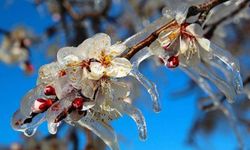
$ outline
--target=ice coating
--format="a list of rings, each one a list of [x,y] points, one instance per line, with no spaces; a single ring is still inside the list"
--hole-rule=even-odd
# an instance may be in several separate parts
[[[28,118],[21,113],[20,110],[17,110],[14,114],[12,118],[11,125],[14,130],[20,131],[24,133],[25,135],[30,137],[31,136],[35,134],[36,130],[40,124],[44,122],[45,120],[45,114],[42,114],[44,113],[38,115],[33,118],[32,119]]]
[[[122,100],[119,100],[115,101],[115,102],[113,106],[118,110],[116,111],[120,112],[122,114],[126,114],[130,116],[136,123],[138,128],[139,134],[139,136],[141,140],[145,140],[147,136],[147,132],[145,119],[143,115],[140,110],[136,108],[130,104],[125,102]]]
[[[155,112],[159,112],[161,110],[159,100],[159,95],[156,86],[153,82],[150,81],[139,72],[139,67],[140,63],[144,61],[146,59],[153,55],[149,49],[147,48],[144,49],[133,57],[132,60],[133,61],[132,66],[133,66],[131,71],[130,74],[132,76],[142,84],[150,95],[153,102],[153,109]]]
[[[201,66],[194,67],[195,71],[196,71],[202,76],[208,79],[215,84],[218,89],[220,89],[221,92],[226,96],[228,101],[232,103],[233,101],[234,103],[237,94],[234,89],[231,85],[227,84],[227,82],[214,73],[206,70],[209,70],[203,65],[199,65]]]
[[[133,68],[131,72],[130,71],[130,75],[137,79],[145,88],[148,92],[150,95],[153,102],[153,110],[156,112],[160,112],[161,108],[160,107],[159,99],[159,95],[155,84],[154,83],[150,81],[141,74],[137,68]]]
[[[28,92],[23,98],[21,102],[20,111],[24,116],[29,117],[32,112],[32,108],[34,104],[34,101],[38,99],[39,98],[43,98],[45,96],[44,93],[44,89],[45,85],[41,85],[43,84],[39,85],[33,89]]]
[[[243,87],[242,79],[240,73],[240,68],[239,63],[229,52],[224,50],[218,46],[212,43],[211,42],[210,46],[213,56],[218,59],[227,66],[227,69],[231,72],[233,85],[237,93],[240,93],[242,91]]]
[[[118,141],[117,142],[117,137],[112,128],[108,125],[95,120],[90,116],[92,115],[89,111],[86,116],[80,119],[76,124],[82,127],[86,127],[87,128],[93,132],[104,141],[104,143],[108,145],[111,149],[112,150],[119,150]]]
[[[209,95],[209,96],[214,102],[215,107],[218,106],[220,105],[218,104],[220,104],[218,99],[216,95],[213,91],[207,80],[203,77],[198,74],[192,69],[185,66],[181,66],[181,69],[187,74],[191,77],[191,79],[195,81],[201,89]]]

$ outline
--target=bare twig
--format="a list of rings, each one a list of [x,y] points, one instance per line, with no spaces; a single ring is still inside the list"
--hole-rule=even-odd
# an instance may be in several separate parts
[[[228,0],[211,0],[204,3],[200,4],[199,4],[195,6],[191,6],[188,11],[187,16],[187,18],[204,12],[208,12],[215,7],[225,2],[230,1]]]

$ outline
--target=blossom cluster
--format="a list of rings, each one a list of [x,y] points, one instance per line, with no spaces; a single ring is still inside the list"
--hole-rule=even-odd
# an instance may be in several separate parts
[[[129,85],[119,80],[129,75],[132,69],[132,65],[128,59],[119,57],[119,55],[127,48],[123,43],[117,43],[111,46],[111,40],[109,36],[103,33],[99,33],[85,41],[77,47],[66,47],[59,50],[57,54],[57,61],[43,66],[39,69],[39,76],[37,80],[37,86],[26,94],[21,103],[21,108],[13,115],[12,125],[14,129],[24,132],[28,136],[32,136],[35,132],[37,128],[42,122],[47,121],[48,123],[48,129],[50,133],[55,134],[59,125],[63,121],[75,126],[80,126],[88,128],[104,140],[105,143],[113,149],[118,149],[117,138],[109,124],[110,121],[119,117],[124,113],[132,117],[136,122],[142,139],[146,139],[146,125],[144,117],[140,111],[125,100],[130,94]]]

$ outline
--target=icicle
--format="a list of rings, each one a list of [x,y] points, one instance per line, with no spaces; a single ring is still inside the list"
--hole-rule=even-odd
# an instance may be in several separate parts
[[[151,50],[150,52],[149,49],[145,49],[143,50],[134,56],[132,60],[133,60],[133,67],[130,73],[130,75],[134,77],[146,88],[150,95],[153,102],[153,108],[155,112],[159,112],[161,110],[159,102],[159,95],[155,84],[147,79],[139,72],[138,68],[141,62],[148,58],[148,57],[152,56]]]
[[[30,137],[34,135],[36,133],[37,127],[35,128],[28,128],[25,130],[24,131],[24,135],[28,137]]]
[[[226,81],[222,79],[217,75],[214,73],[208,70],[210,69],[205,66],[206,65],[201,64],[198,66],[191,67],[196,71],[202,76],[208,79],[213,83],[214,83],[219,90],[225,95],[230,103],[234,102],[236,95],[235,91],[232,86],[228,85]]]
[[[112,150],[119,150],[119,148],[116,134],[115,133],[112,128],[108,125],[100,122],[93,119],[91,115],[92,115],[91,112],[87,112],[87,115],[78,121],[77,124],[81,126],[81,127],[85,127],[92,131],[93,132],[105,142],[111,149]]]
[[[216,95],[214,93],[211,86],[209,84],[207,80],[195,72],[190,68],[182,66],[181,65],[181,69],[191,77],[199,86],[202,90],[208,94],[210,98],[214,101],[215,106],[218,106],[220,104],[218,99]]]
[[[235,92],[236,93],[238,94],[244,90],[242,89],[241,88],[242,84],[241,77],[239,73],[236,74],[234,73],[230,70],[229,70],[227,66],[225,66],[225,64],[218,59],[216,58],[212,58],[214,59],[207,59],[209,60],[203,59],[210,65],[212,66],[210,67],[214,67],[222,71],[225,76],[227,80],[225,80],[231,86],[232,86]],[[213,72],[215,71],[211,68],[207,68],[209,69],[209,71]]]
[[[206,57],[206,59],[204,56],[203,60],[207,63],[205,64],[211,65],[209,66],[216,68],[221,71],[222,71],[222,72],[225,76],[228,81],[231,82],[232,82],[233,78],[232,76],[233,76],[231,72],[229,72],[227,68],[224,63],[219,60],[220,59],[214,58],[210,58]],[[212,67],[211,69],[209,70],[213,71]]]
[[[133,68],[130,73],[130,75],[136,78],[147,90],[150,95],[153,102],[153,108],[155,112],[159,112],[161,110],[159,102],[159,95],[155,84],[144,77],[138,70],[139,69]]]
[[[117,110],[118,112],[126,114],[130,116],[136,123],[138,128],[139,134],[139,136],[141,140],[145,140],[147,137],[147,131],[145,119],[141,111],[132,105],[123,101],[124,100],[116,100],[113,105]]]
[[[233,79],[233,85],[235,89],[237,92],[238,93],[242,92],[243,88],[243,85],[240,73],[240,67],[238,61],[228,52],[222,49],[216,45],[212,43],[210,44],[210,48],[214,57],[218,58],[222,62],[226,65],[228,70],[232,73]]]
[[[57,132],[57,128],[59,125],[59,123],[48,122],[47,126],[48,124],[48,130],[50,134],[56,134]]]

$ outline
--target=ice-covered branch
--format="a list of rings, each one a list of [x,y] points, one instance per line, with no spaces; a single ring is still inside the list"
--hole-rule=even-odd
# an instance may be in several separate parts
[[[232,12],[225,16],[221,18],[217,21],[211,24],[208,24],[203,27],[206,29],[208,28],[208,32],[207,30],[206,33],[205,32],[204,37],[208,38],[209,39],[213,37],[214,33],[218,26],[227,20],[235,16],[241,12],[246,6],[247,8],[250,1],[249,0],[245,0],[243,1],[239,4],[237,9],[233,10]]]
[[[208,12],[215,7],[225,2],[230,1],[228,0],[208,0],[210,1],[204,2],[204,3],[193,6],[190,7],[187,14],[187,18],[191,16],[195,16],[196,15],[204,12]]]

